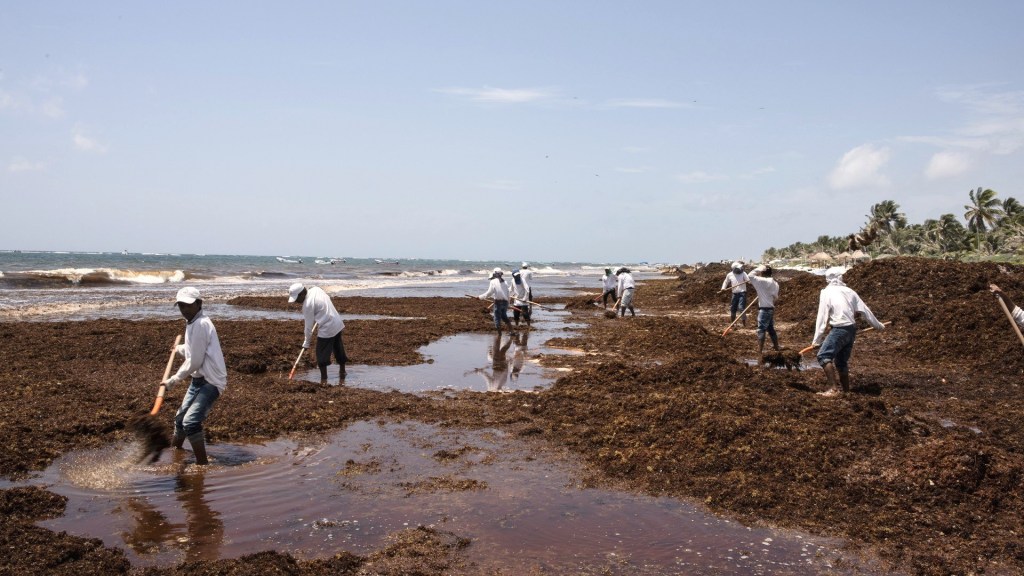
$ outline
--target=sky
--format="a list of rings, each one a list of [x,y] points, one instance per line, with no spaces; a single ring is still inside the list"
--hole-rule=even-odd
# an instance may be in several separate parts
[[[513,2],[452,1],[198,2],[8,2],[0,3],[0,249],[558,261],[684,263],[725,259],[757,260],[765,249],[857,231],[873,203],[895,199],[912,223],[951,212],[962,220],[969,190],[982,187],[1024,200],[1024,33],[1024,1],[751,2],[530,0]]]

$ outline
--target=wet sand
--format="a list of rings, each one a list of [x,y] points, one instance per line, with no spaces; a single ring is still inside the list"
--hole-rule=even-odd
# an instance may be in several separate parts
[[[725,336],[727,295],[717,294],[725,269],[642,283],[637,292],[638,318],[606,319],[598,306],[572,306],[574,320],[589,328],[549,344],[581,349],[585,354],[541,357],[544,366],[573,370],[542,392],[411,394],[286,381],[301,335],[300,321],[216,321],[229,369],[229,388],[206,424],[211,445],[276,439],[289,434],[331,433],[357,421],[418,422],[448,429],[497,429],[513,438],[540,440],[580,460],[580,483],[696,502],[750,524],[791,528],[847,540],[854,549],[881,556],[888,564],[872,572],[1017,574],[1024,570],[1024,547],[1021,543],[1024,401],[1019,397],[1024,355],[1003,313],[985,288],[991,280],[1024,300],[1019,268],[898,258],[851,269],[846,278],[881,319],[896,321],[891,329],[858,337],[851,370],[855,392],[833,400],[814,395],[824,387],[821,370],[788,371],[751,365],[756,348],[752,327]],[[1,368],[0,429],[7,440],[0,452],[0,474],[14,480],[44,469],[63,453],[127,441],[129,418],[148,410],[179,321],[0,323],[5,361]],[[149,569],[148,573],[222,573],[244,566],[255,573],[333,574],[338,573],[494,573],[469,560],[472,543],[462,534],[435,527],[399,530],[375,551],[355,553],[340,546],[333,557],[303,561],[283,552]],[[445,336],[491,329],[480,302],[469,299],[341,298],[342,312],[410,317],[405,320],[353,320],[346,323],[345,343],[353,363],[383,366],[421,363],[418,347]],[[0,540],[11,553],[0,567],[13,575],[49,572],[126,573],[133,568],[121,550],[36,526],[31,521],[61,514],[61,504],[46,490],[17,488],[0,491]],[[784,279],[776,322],[783,345],[799,349],[810,341],[821,278],[795,274]],[[278,299],[251,299],[234,305],[286,309]],[[182,389],[172,391],[163,413],[169,421]],[[614,571],[610,561],[592,572]]]

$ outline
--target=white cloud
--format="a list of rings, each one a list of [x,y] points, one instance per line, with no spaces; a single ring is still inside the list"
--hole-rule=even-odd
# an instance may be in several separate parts
[[[41,113],[45,116],[52,119],[58,119],[64,116],[65,112],[62,98],[58,97],[53,97],[39,104],[38,108]]]
[[[73,132],[72,139],[75,147],[78,149],[83,151],[103,154],[107,151],[107,147],[98,141],[84,134],[83,131],[80,127],[76,127]]]
[[[877,148],[869,143],[852,149],[845,154],[831,173],[828,178],[830,186],[834,189],[879,186],[889,186],[889,180],[879,171],[888,163],[890,156],[890,150],[886,147]]]
[[[693,107],[688,103],[679,102],[663,99],[652,98],[650,99],[618,99],[609,101],[607,105],[611,107],[634,108],[665,109]]]
[[[677,175],[676,179],[683,183],[702,183],[729,180],[728,176],[720,174],[712,174],[701,171],[697,171],[689,173]]]
[[[40,161],[31,161],[22,157],[15,157],[8,166],[8,172],[14,173],[40,171],[45,168],[45,164]]]
[[[437,92],[468,98],[468,99],[475,102],[494,104],[515,104],[530,103],[554,99],[557,93],[549,89],[510,89],[486,87],[479,89],[455,87],[436,89]]]
[[[964,154],[956,152],[941,152],[933,155],[925,171],[925,176],[929,179],[936,179],[954,176],[961,174],[969,170],[971,166],[970,159]]]
[[[961,106],[970,118],[946,136],[908,136],[899,139],[908,142],[929,144],[948,149],[962,148],[974,151],[996,155],[1009,155],[1024,147],[1024,91],[1014,91],[996,92],[991,84],[941,89],[937,94],[938,98],[948,103]]]

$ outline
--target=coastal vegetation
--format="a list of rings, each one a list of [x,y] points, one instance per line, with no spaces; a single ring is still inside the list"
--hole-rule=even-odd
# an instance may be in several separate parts
[[[953,213],[946,213],[919,223],[910,223],[895,200],[884,200],[870,207],[864,226],[860,231],[844,236],[823,235],[811,242],[797,242],[781,248],[770,247],[761,255],[764,261],[783,259],[822,259],[822,253],[836,260],[885,256],[920,256],[969,261],[992,260],[1019,262],[1024,261],[1024,206],[1014,197],[999,198],[998,193],[991,189],[979,187],[968,192],[968,202],[964,205],[963,222]]]

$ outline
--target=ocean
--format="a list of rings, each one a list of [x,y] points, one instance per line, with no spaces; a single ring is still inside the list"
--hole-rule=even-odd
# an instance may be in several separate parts
[[[348,258],[321,256],[273,256],[79,252],[0,251],[0,321],[57,321],[114,318],[123,319],[176,318],[180,315],[172,305],[176,291],[187,284],[199,288],[208,312],[217,318],[294,317],[280,312],[244,310],[224,304],[235,296],[286,296],[288,286],[296,281],[319,286],[332,295],[413,297],[477,295],[485,291],[492,268],[501,267],[510,279],[510,271],[521,267],[522,262],[457,260]],[[569,292],[587,288],[600,293],[600,279],[605,267],[628,266],[637,279],[659,276],[659,266],[639,263],[531,262],[534,296],[564,296]]]

